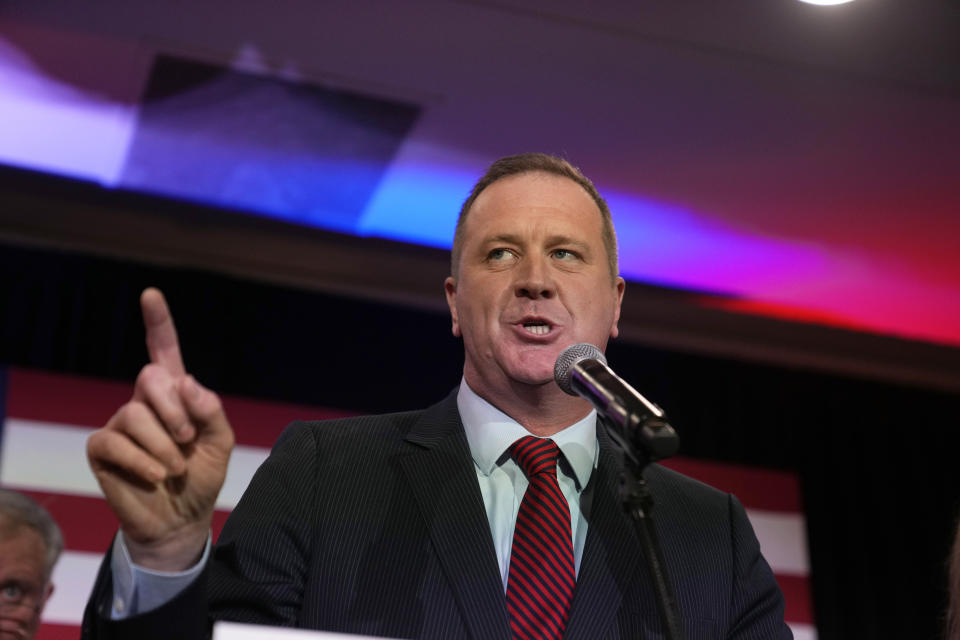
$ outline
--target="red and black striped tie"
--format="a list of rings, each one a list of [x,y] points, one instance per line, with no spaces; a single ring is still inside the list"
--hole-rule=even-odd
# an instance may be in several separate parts
[[[512,444],[509,451],[530,481],[519,508],[513,539],[507,589],[507,605],[513,638],[527,640],[557,640],[562,637],[568,619],[575,582],[575,571],[569,506],[557,482],[558,447],[552,440],[526,436]]]

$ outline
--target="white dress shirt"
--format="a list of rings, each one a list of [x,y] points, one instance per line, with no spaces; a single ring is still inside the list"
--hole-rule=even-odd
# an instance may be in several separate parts
[[[464,380],[460,386],[457,399],[458,408],[474,462],[497,556],[505,592],[507,585],[514,527],[521,501],[528,484],[526,476],[507,451],[511,444],[521,437],[533,435],[517,422],[477,395]],[[563,454],[558,461],[558,483],[570,506],[575,566],[578,574],[585,541],[588,523],[581,509],[580,497],[589,480],[598,460],[598,448],[596,434],[596,411],[591,411],[586,417],[551,436]]]

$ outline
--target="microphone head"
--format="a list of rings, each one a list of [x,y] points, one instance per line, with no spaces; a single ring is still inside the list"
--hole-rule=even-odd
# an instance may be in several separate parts
[[[572,381],[573,367],[578,363],[586,359],[597,360],[606,365],[606,358],[599,348],[589,343],[576,343],[566,348],[558,357],[555,364],[554,373],[555,380],[560,389],[570,395],[578,395],[572,387]]]

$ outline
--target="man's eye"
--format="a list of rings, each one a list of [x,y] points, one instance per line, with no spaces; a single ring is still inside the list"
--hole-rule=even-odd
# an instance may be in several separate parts
[[[8,584],[3,586],[0,592],[5,600],[12,601],[17,601],[23,596],[23,592],[20,586],[15,584]]]
[[[503,260],[508,258],[512,255],[510,251],[504,248],[497,248],[490,251],[487,256],[488,260],[494,261],[498,261]]]
[[[568,260],[577,258],[578,256],[575,252],[565,249],[555,249],[553,252],[553,256],[560,260]]]

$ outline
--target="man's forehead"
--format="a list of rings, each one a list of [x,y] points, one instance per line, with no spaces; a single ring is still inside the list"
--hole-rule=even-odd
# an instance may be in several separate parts
[[[35,541],[25,538],[17,538],[0,541],[0,582],[4,583],[13,582],[19,583],[25,589],[39,589],[47,581],[45,550],[41,541]]]
[[[513,222],[517,227],[533,217],[542,225],[589,225],[597,229],[602,228],[602,215],[596,203],[581,185],[566,177],[544,172],[536,171],[504,177],[491,184],[476,199],[466,220],[466,232],[472,227],[485,226],[495,220],[498,225],[509,228]]]
[[[589,193],[579,184],[571,178],[544,171],[529,171],[503,177],[490,184],[477,197],[474,207],[492,200],[550,203],[558,199],[568,199],[572,196],[586,204],[592,204],[594,209],[599,210]]]
[[[0,531],[0,548],[10,548],[14,546],[24,549],[37,550],[43,555],[45,547],[45,542],[42,535],[32,527],[19,523],[13,523],[3,527]]]

